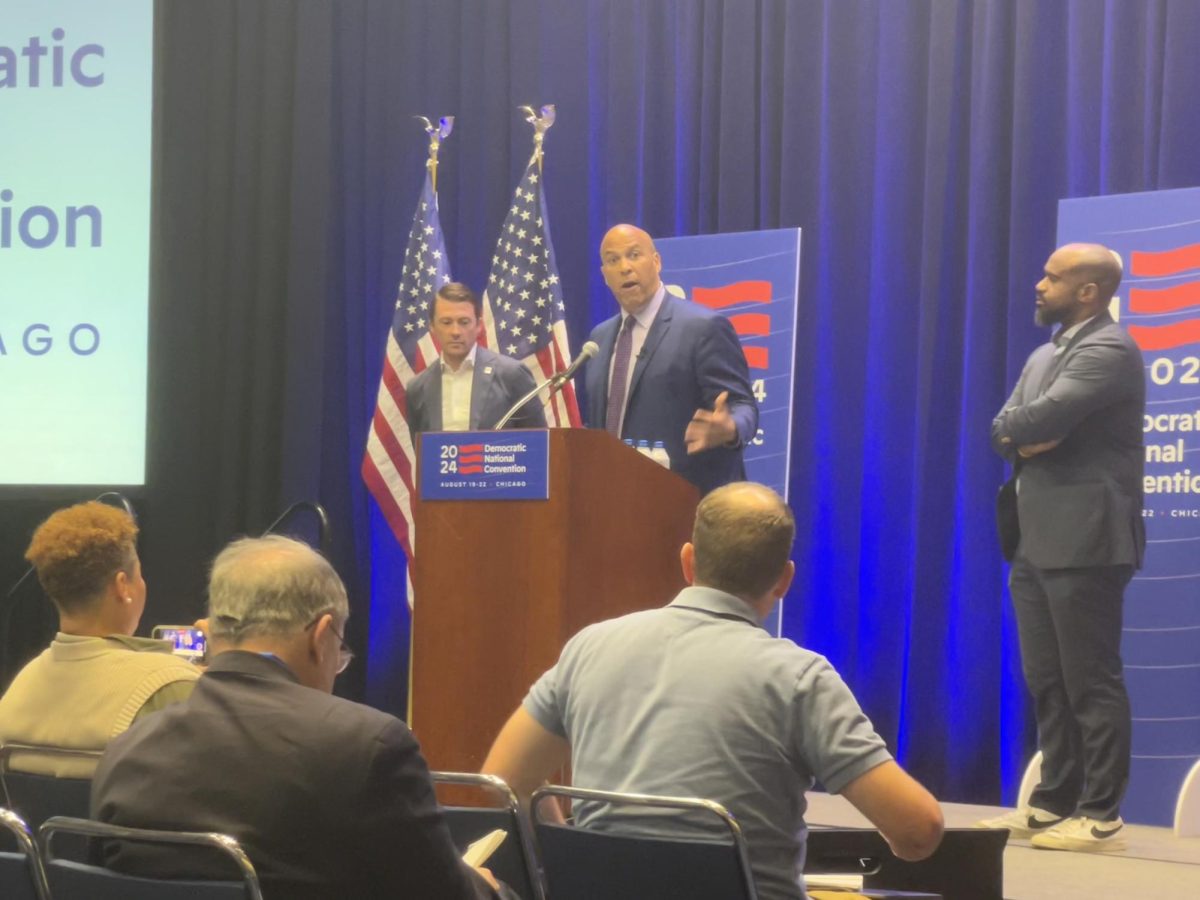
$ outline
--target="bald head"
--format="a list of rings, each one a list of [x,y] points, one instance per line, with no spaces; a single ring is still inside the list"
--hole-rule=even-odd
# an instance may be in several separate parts
[[[639,227],[629,224],[620,224],[611,228],[602,239],[600,250],[603,277],[624,312],[635,315],[643,310],[649,304],[660,285],[661,260],[650,235]]]
[[[611,227],[602,239],[601,251],[603,255],[604,246],[612,241],[641,240],[653,249],[653,238],[647,231],[635,225],[627,223],[621,223]]]
[[[1109,248],[1101,244],[1085,243],[1070,243],[1058,249],[1054,255],[1062,255],[1069,272],[1077,275],[1087,283],[1094,283],[1099,291],[1101,301],[1106,304],[1115,293],[1121,281],[1123,272],[1120,257]]]
[[[1119,255],[1103,245],[1087,243],[1071,243],[1057,249],[1046,262],[1043,277],[1036,286],[1037,303],[1036,322],[1041,325],[1061,325],[1068,327],[1089,319],[1107,308],[1121,281],[1122,267]]]
[[[695,584],[715,588],[753,602],[768,594],[788,569],[795,530],[794,516],[782,498],[771,489],[753,482],[736,482],[717,489],[705,496],[697,508],[692,540]]]

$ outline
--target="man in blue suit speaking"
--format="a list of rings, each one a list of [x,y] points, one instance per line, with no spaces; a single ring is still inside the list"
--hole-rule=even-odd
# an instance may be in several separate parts
[[[622,312],[596,327],[589,338],[600,346],[596,358],[586,366],[587,426],[607,429],[615,437],[664,442],[673,470],[697,486],[702,495],[723,484],[744,479],[743,449],[757,432],[758,410],[751,389],[747,364],[733,327],[725,317],[687,301],[668,295],[660,278],[661,260],[648,233],[636,226],[621,223],[608,231],[601,244],[602,273]]]

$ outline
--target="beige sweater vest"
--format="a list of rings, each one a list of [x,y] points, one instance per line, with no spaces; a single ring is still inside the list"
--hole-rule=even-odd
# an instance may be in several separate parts
[[[196,666],[171,653],[169,645],[162,641],[116,636],[103,638],[58,634],[48,648],[23,668],[0,701],[0,742],[37,744],[76,749],[102,750],[112,738],[126,730],[148,700],[159,690],[170,685],[195,682],[200,673]],[[15,753],[10,760],[11,769],[63,777],[90,777],[95,765],[93,761]]]

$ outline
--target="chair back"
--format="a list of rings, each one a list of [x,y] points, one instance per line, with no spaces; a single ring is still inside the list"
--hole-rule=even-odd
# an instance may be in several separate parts
[[[523,900],[545,900],[545,893],[531,831],[515,794],[503,780],[495,776],[466,773],[432,772],[431,777],[435,785],[452,785],[469,787],[492,805],[485,807],[445,806],[441,809],[456,846],[463,851],[474,841],[496,829],[504,830],[508,836],[484,865],[499,879],[504,882]]]
[[[722,805],[708,800],[618,793],[548,785],[533,794],[534,826],[543,865],[547,890],[552,897],[569,897],[575,900],[613,900],[630,897],[652,900],[687,897],[691,900],[756,900],[757,895],[740,826]],[[711,838],[651,837],[592,830],[543,822],[539,817],[540,801],[550,796],[667,810],[698,811],[720,823],[728,833],[728,839]]]
[[[222,900],[262,900],[262,893],[254,867],[236,840],[224,834],[136,829],[68,817],[51,817],[38,830],[38,842],[44,862],[47,882],[55,900]],[[90,864],[55,858],[52,843],[55,835],[75,835],[94,839],[208,847],[227,855],[242,877],[237,881],[220,881],[147,877],[128,875]]]
[[[10,835],[18,847],[17,852],[0,852],[0,896],[10,900],[50,900],[41,860],[28,825],[18,816],[8,809],[0,808],[0,827]]]
[[[46,819],[56,815],[87,818],[89,814],[91,778],[65,777],[16,771],[11,768],[12,757],[18,754],[29,754],[85,763],[93,768],[102,755],[102,751],[67,748],[50,745],[38,745],[23,743],[0,743],[0,786],[3,790],[1,801],[25,820],[31,830],[36,831]],[[87,845],[84,839],[70,838],[60,842],[59,855],[69,859],[87,860]]]
[[[86,818],[89,813],[91,778],[62,778],[51,775],[35,774],[11,770],[11,762],[14,755],[27,753],[45,757],[53,757],[90,763],[93,767],[103,754],[101,750],[83,750],[44,745],[6,742],[0,745],[0,785],[3,789],[3,802],[10,809],[18,813],[34,831],[49,817],[57,815]]]
[[[804,873],[815,875],[829,874],[862,876],[873,875],[880,871],[884,859],[893,855],[886,841],[878,830],[834,827],[810,827],[807,834]]]

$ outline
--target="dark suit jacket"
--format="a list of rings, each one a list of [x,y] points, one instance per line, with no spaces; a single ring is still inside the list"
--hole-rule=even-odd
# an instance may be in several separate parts
[[[98,820],[127,826],[229,833],[240,840],[259,874],[267,900],[369,900],[373,898],[481,898],[497,896],[484,881],[462,864],[437,807],[427,769],[416,741],[403,722],[376,710],[302,686],[281,662],[251,652],[229,651],[216,657],[188,700],[146,718],[110,743],[92,782],[92,816]],[[185,848],[149,849],[143,844],[106,845],[106,862],[113,868],[137,874],[229,878],[229,863],[217,868],[211,855],[197,856]]]
[[[1084,325],[1057,357],[1053,342],[1037,348],[1029,358],[1014,391],[992,424],[992,446],[1013,464],[1019,490],[1001,493],[1001,503],[1015,503],[1016,511],[999,509],[999,521],[1019,522],[1021,554],[1038,568],[1064,568],[1125,564],[1140,567],[1145,543],[1142,515],[1142,483],[1144,466],[1143,421],[1146,382],[1140,350],[1130,336],[1103,312]],[[1025,460],[1017,455],[1018,446],[1061,440],[1057,448]]]
[[[469,425],[471,429],[492,429],[514,403],[536,386],[530,370],[518,361],[482,347],[477,347],[472,384]],[[420,432],[442,430],[442,364],[440,358],[425,369],[410,382],[406,390],[409,429],[414,443]],[[507,428],[546,428],[545,413],[538,399],[534,398],[509,421]]]
[[[671,461],[671,468],[706,493],[714,488],[745,477],[742,456],[744,445],[757,434],[758,410],[751,389],[747,363],[734,329],[726,318],[696,304],[666,294],[661,305],[634,366],[621,436],[636,440],[663,441]],[[609,372],[622,315],[618,315],[594,328],[590,338],[600,346],[597,356],[586,365],[587,427],[605,428]],[[686,429],[697,408],[712,409],[716,397],[723,391],[729,391],[729,407],[737,427],[738,441],[735,447],[715,448],[689,457],[683,440]]]

